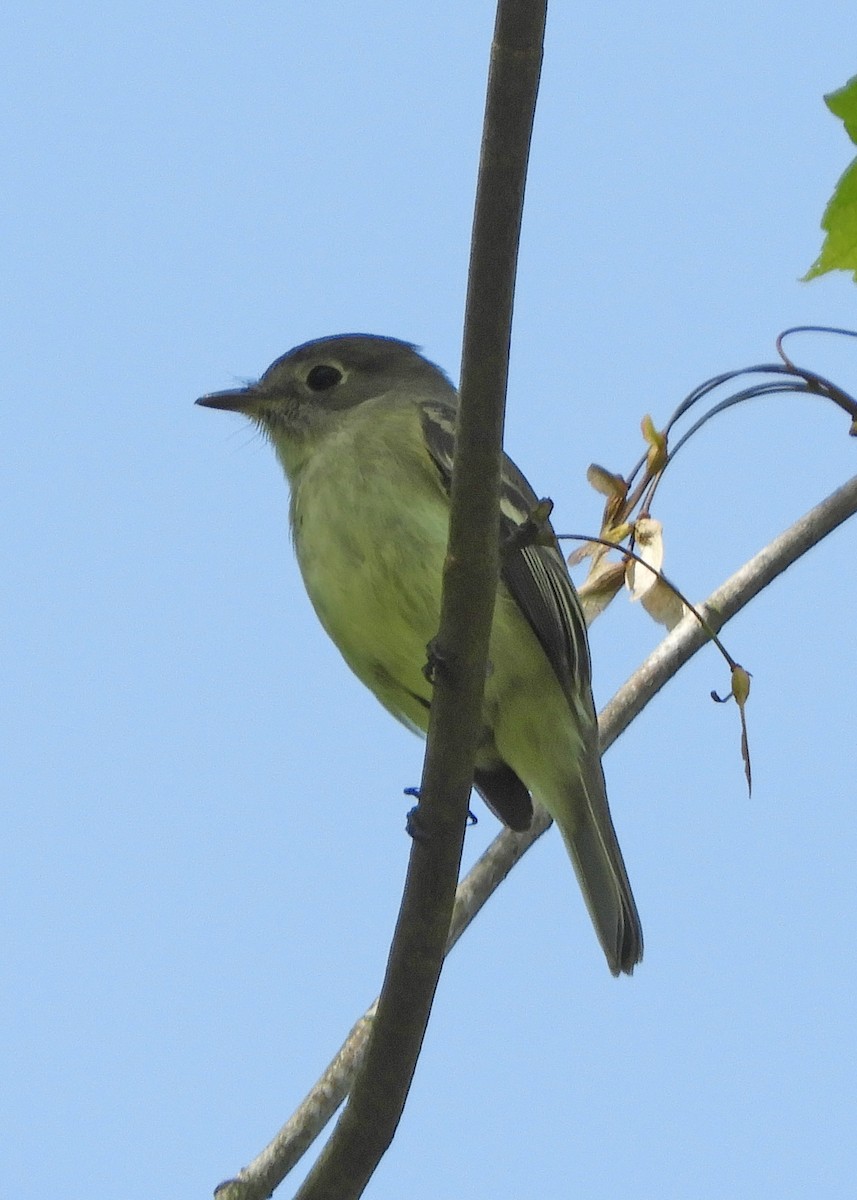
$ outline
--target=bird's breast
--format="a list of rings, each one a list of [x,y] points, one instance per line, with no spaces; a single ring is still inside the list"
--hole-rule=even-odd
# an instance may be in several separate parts
[[[291,514],[294,543],[305,586],[320,621],[353,670],[387,707],[417,725],[403,697],[416,695],[426,702],[431,691],[422,673],[428,641],[436,634],[439,617],[442,568],[448,529],[448,512],[435,482],[421,464],[377,445],[373,447],[347,445],[316,453],[293,488]]]

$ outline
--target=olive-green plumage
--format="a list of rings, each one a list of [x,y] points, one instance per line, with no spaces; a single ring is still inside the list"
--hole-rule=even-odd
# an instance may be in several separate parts
[[[292,538],[307,591],[321,622],[351,668],[393,715],[420,733],[426,730],[432,689],[424,674],[427,646],[438,630],[443,559],[446,551],[456,392],[444,374],[407,343],[365,335],[345,335],[303,344],[276,361],[253,386],[203,397],[201,405],[245,413],[269,436],[290,482]],[[559,546],[528,546],[504,556],[492,629],[484,703],[484,728],[476,763],[475,785],[493,811],[513,829],[527,828],[532,814],[530,795],[542,803],[560,828],[611,971],[631,973],[643,955],[641,927],[609,811],[600,759],[584,619]],[[500,520],[506,533],[525,520],[537,502],[534,493],[512,462],[504,456]]]

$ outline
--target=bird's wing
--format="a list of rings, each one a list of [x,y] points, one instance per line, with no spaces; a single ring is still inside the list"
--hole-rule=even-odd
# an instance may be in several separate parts
[[[546,520],[544,530],[550,540],[548,545],[533,544],[504,552],[501,545],[501,578],[529,623],[547,656],[569,701],[584,727],[595,723],[590,691],[591,670],[584,615],[552,526]],[[454,443],[455,408],[451,405],[428,401],[421,406],[423,433],[428,451],[437,468],[442,485],[448,494],[451,480]],[[501,542],[505,542],[536,508],[538,499],[526,479],[511,460],[504,453],[501,484]]]

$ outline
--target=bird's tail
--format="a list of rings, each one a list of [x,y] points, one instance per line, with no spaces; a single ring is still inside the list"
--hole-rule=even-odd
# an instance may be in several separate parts
[[[597,752],[592,752],[578,765],[579,775],[571,784],[561,806],[555,803],[550,806],[571,858],[589,912],[612,974],[632,973],[635,965],[641,961],[643,952],[642,928],[609,809],[601,763]]]

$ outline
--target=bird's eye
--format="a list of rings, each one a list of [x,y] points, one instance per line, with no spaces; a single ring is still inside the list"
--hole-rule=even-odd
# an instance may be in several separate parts
[[[327,364],[318,364],[309,371],[306,377],[307,386],[315,392],[326,391],[336,386],[343,379],[343,374],[337,367]]]

